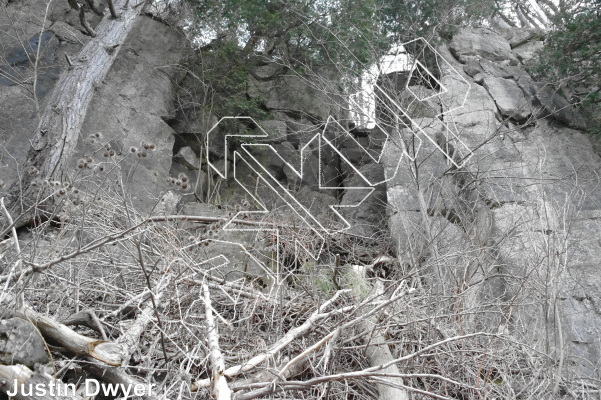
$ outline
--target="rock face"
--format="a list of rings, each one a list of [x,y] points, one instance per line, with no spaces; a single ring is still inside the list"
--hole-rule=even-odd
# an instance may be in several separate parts
[[[426,87],[399,73],[392,94],[420,129],[409,125],[393,127],[379,165],[376,155],[383,145],[383,130],[348,130],[330,120],[331,116],[344,120],[344,103],[338,83],[325,72],[319,88],[309,78],[288,74],[267,80],[275,72],[273,64],[257,68],[249,79],[248,96],[258,100],[269,116],[265,121],[245,122],[241,128],[255,135],[251,141],[225,141],[231,133],[214,114],[198,109],[188,120],[176,121],[173,81],[185,81],[173,67],[182,57],[184,40],[176,31],[162,23],[142,15],[120,50],[120,55],[104,82],[99,86],[84,123],[72,173],[100,187],[109,179],[98,167],[118,169],[127,195],[124,200],[143,213],[158,215],[180,213],[214,218],[258,211],[251,200],[285,210],[272,219],[283,223],[310,222],[340,228],[329,206],[351,206],[340,212],[352,227],[348,232],[361,240],[377,238],[388,227],[405,271],[440,296],[463,295],[457,308],[467,314],[462,321],[467,327],[506,333],[556,360],[567,359],[571,373],[594,378],[601,356],[601,277],[599,273],[601,204],[601,161],[583,132],[587,122],[558,91],[533,81],[522,66],[542,44],[537,31],[472,29],[462,31],[438,53],[451,64],[440,63],[440,88]],[[13,19],[24,23],[18,36],[5,35],[1,40],[0,95],[0,178],[13,181],[29,147],[28,141],[36,124],[35,101],[41,104],[65,64],[63,53],[73,57],[87,39],[76,27],[79,21],[62,5],[51,9],[48,23],[40,24],[45,9],[36,2],[25,0],[0,17],[1,32],[13,30]],[[196,233],[217,269],[222,256],[230,260],[223,273],[244,271],[267,282],[276,275],[268,263],[254,262],[262,255],[273,262],[273,242],[258,243],[256,232],[225,229],[215,222]],[[11,330],[19,330],[19,338],[35,336],[28,328],[8,320],[0,329],[1,346],[23,346],[11,340]],[[29,58],[38,43],[42,48],[35,91],[25,85],[34,73]],[[90,157],[95,169],[77,171],[78,158]],[[17,362],[45,362],[43,351],[39,350]],[[244,144],[256,144],[249,152],[256,164],[241,160]],[[371,196],[350,189],[376,187]],[[213,142],[207,150],[206,134],[214,128]],[[221,178],[221,172],[235,170],[239,176]],[[197,198],[223,204],[212,206],[195,202]],[[471,313],[482,304],[486,304],[484,313]],[[392,126],[395,118],[382,114]],[[288,217],[299,210],[299,220]]]
[[[494,31],[482,28],[477,28],[462,31],[452,39],[450,46],[451,51],[462,62],[466,62],[469,58],[474,57],[484,58],[493,61],[501,62],[506,61],[513,65],[517,65],[518,61],[509,44],[505,39]]]
[[[273,69],[280,67],[270,65],[258,68],[254,75],[260,79],[250,78],[248,93],[251,98],[261,98],[266,107],[272,110],[278,110],[293,114],[300,114],[316,120],[325,121],[329,116],[339,114],[339,109],[344,103],[343,99],[334,94],[340,91],[334,79],[326,83],[331,86],[330,90],[323,90],[323,88],[312,83],[312,77],[304,77],[291,74],[287,74],[277,78],[268,80],[262,80],[266,77],[273,75]]]
[[[148,17],[140,16],[128,38],[120,50],[120,55],[103,83],[98,89],[82,128],[83,141],[79,143],[80,156],[95,154],[101,162],[112,160],[102,159],[102,146],[110,142],[117,153],[116,158],[122,160],[121,167],[124,174],[129,174],[128,188],[131,194],[132,205],[142,212],[148,212],[158,204],[160,196],[169,188],[165,178],[169,178],[173,155],[174,132],[165,120],[174,114],[172,80],[176,75],[173,60],[181,59],[183,51],[183,37],[173,29]],[[95,141],[89,136],[99,132],[103,136]],[[155,144],[154,149],[146,149],[145,145]],[[168,64],[165,60],[171,60]]]
[[[491,76],[483,79],[483,85],[488,91],[495,102],[502,116],[519,121],[525,121],[531,113],[529,103],[515,81],[509,79],[505,79],[501,77],[497,78]]]
[[[475,151],[469,160],[458,169],[438,149],[424,140],[414,163],[406,158],[401,164],[396,177],[387,184],[388,199],[393,209],[389,222],[401,259],[408,265],[427,265],[433,291],[444,294],[464,293],[462,308],[467,310],[484,303],[489,304],[487,312],[475,318],[466,317],[464,323],[498,332],[508,332],[518,340],[543,352],[556,361],[564,359],[570,374],[593,378],[600,367],[601,345],[597,339],[601,334],[601,278],[598,261],[601,256],[601,243],[598,238],[601,212],[601,158],[595,153],[588,137],[577,129],[585,128],[585,121],[560,93],[533,81],[517,60],[526,60],[524,49],[539,48],[537,32],[505,31],[501,35],[483,28],[459,32],[448,48],[442,47],[439,52],[455,69],[443,68],[441,80],[447,91],[439,96],[449,134],[442,139],[454,145],[460,140]],[[384,163],[387,170],[396,167],[399,157],[398,150],[386,152]],[[415,131],[401,129],[396,142],[416,139]],[[455,107],[466,91],[462,77],[469,83],[470,89],[463,107]],[[468,155],[464,150],[453,154],[455,162]],[[424,130],[434,122],[424,118],[420,124]]]
[[[168,187],[166,182],[172,162],[173,131],[166,122],[174,113],[171,84],[176,75],[174,66],[181,57],[185,41],[173,28],[142,15],[120,49],[120,53],[108,76],[98,88],[86,116],[78,146],[78,151],[71,163],[76,172],[79,158],[90,157],[96,171],[83,171],[83,177],[90,177],[100,169],[107,171],[117,164],[128,181],[125,188],[130,190],[132,203],[140,212],[149,212],[158,202],[161,195]],[[41,3],[25,1],[7,9],[0,16],[1,31],[15,34],[3,36],[1,41],[4,65],[0,64],[0,102],[9,106],[0,108],[0,175],[8,187],[14,181],[30,147],[29,142],[37,125],[36,106],[44,107],[43,98],[52,90],[59,75],[67,66],[65,55],[75,62],[79,49],[90,39],[81,33],[77,13],[69,11],[68,4],[52,4],[44,27],[38,22],[44,20],[46,9]],[[37,75],[35,96],[30,95],[27,82]],[[92,26],[100,18],[91,12],[88,18]],[[36,70],[33,61],[38,50],[38,43],[40,52]],[[111,157],[102,156],[111,150]],[[105,178],[97,176],[100,183]],[[151,152],[148,144],[154,144]]]
[[[54,21],[53,15],[65,15],[68,11],[68,4],[52,3],[48,11],[50,18],[44,18],[46,6],[40,2],[26,0],[2,9],[0,13],[0,30],[3,34],[0,40],[0,112],[0,178],[6,182],[5,189],[9,187],[9,183],[15,180],[29,148],[29,140],[32,136],[37,125],[36,108],[36,100],[40,108],[44,106],[43,100],[52,89],[61,72],[66,67],[65,54],[73,58],[88,39],[77,29],[59,20]],[[38,45],[40,51],[36,71],[32,62],[38,53]],[[37,76],[35,92],[31,84],[34,75]],[[0,197],[5,192],[0,187]]]
[[[12,319],[0,320],[0,363],[7,365],[16,364],[21,364],[32,368],[36,363],[43,364],[49,361],[47,349],[43,339],[38,331],[32,323],[19,318],[10,318]]]

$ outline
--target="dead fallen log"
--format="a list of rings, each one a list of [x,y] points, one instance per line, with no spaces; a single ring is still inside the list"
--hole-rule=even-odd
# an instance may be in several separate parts
[[[219,347],[219,339],[218,328],[213,315],[210,293],[208,285],[202,285],[204,298],[207,329],[207,336],[210,353],[209,358],[210,362],[212,389],[210,394],[218,400],[231,400],[231,391],[224,375],[225,366],[223,356]]]
[[[362,325],[365,331],[370,332],[370,336],[366,338],[367,345],[366,354],[371,367],[386,365],[381,371],[389,376],[381,379],[376,385],[379,395],[379,400],[405,400],[409,399],[409,394],[404,385],[403,379],[399,377],[400,372],[396,364],[391,362],[394,358],[390,350],[385,337],[378,327],[378,320],[377,315],[372,315],[364,320]],[[353,280],[361,281],[364,286],[370,285],[365,279],[365,272],[361,266],[355,266],[348,273],[353,275]],[[376,280],[374,283],[375,294],[379,296],[383,295],[384,291],[382,283]],[[359,303],[361,299],[358,298]]]
[[[76,332],[52,318],[41,314],[37,312],[27,305],[24,305],[20,307],[8,312],[9,316],[21,318],[30,322],[37,327],[44,338],[50,342],[58,344],[74,355],[89,357],[111,366],[121,366],[125,355],[122,346],[109,341],[95,339],[84,336]],[[5,293],[4,298],[0,305],[8,310],[14,306],[16,298],[13,294]]]

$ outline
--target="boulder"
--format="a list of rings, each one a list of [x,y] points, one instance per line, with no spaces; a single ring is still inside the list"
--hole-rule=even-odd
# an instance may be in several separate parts
[[[320,124],[312,124],[309,120],[302,118],[298,120],[290,118],[286,118],[287,130],[287,141],[294,145],[295,148],[298,148],[302,143],[304,144],[311,140],[314,136],[320,134],[324,127]]]
[[[180,149],[176,155],[174,156],[174,160],[184,166],[190,170],[198,170],[200,166],[200,158],[191,148],[186,146]]]
[[[483,73],[483,70],[478,59],[470,59],[464,64],[463,69],[465,73],[472,77],[473,77],[479,73]]]
[[[258,123],[264,132],[268,134],[268,137],[264,139],[262,138],[258,138],[257,141],[261,143],[265,143],[276,144],[281,143],[287,140],[287,125],[286,121],[282,120],[268,120],[264,121],[259,121]]]
[[[379,235],[386,227],[386,209],[387,203],[386,186],[381,184],[374,187],[374,191],[368,197],[363,200],[366,194],[365,190],[347,190],[343,196],[340,204],[343,206],[355,205],[361,202],[357,207],[341,208],[340,212],[350,225],[348,233],[368,238],[373,238]],[[370,163],[360,168],[359,172],[371,182],[380,182],[384,180],[384,168],[382,164]],[[345,179],[344,186],[348,188],[364,187],[366,182],[359,174],[355,173]]]
[[[316,78],[290,74],[281,76],[277,75],[270,79],[266,79],[265,76],[273,76],[267,70],[272,70],[272,65],[258,67],[254,73],[262,79],[258,80],[254,77],[249,77],[248,94],[251,98],[260,99],[268,109],[280,111],[297,116],[305,116],[312,120],[324,121],[331,115],[338,115],[340,106],[343,102],[338,89],[334,87],[327,91],[311,83]]]
[[[11,318],[6,320],[0,320],[0,363],[7,365],[14,365],[21,364],[31,368],[36,364],[45,364],[50,361],[46,346],[44,340],[39,332],[32,323],[19,318]]]
[[[522,63],[526,63],[534,58],[537,51],[541,50],[544,46],[543,41],[532,41],[534,42],[529,42],[519,46],[513,49],[513,52]]]
[[[490,61],[482,59],[478,61],[480,65],[485,74],[490,75],[494,77],[507,78],[513,78],[513,72],[508,66],[504,66],[497,63],[494,63]]]
[[[442,94],[441,98],[444,109],[455,109],[446,119],[460,125],[462,129],[478,126],[474,131],[475,136],[468,134],[465,135],[468,141],[475,143],[477,140],[487,136],[496,129],[498,124],[495,116],[496,112],[495,104],[486,89],[481,86],[473,84],[469,85],[454,76],[444,76],[442,80],[443,85],[447,88],[448,92]],[[469,87],[469,92],[464,102],[460,95]]]
[[[483,84],[490,94],[494,101],[502,116],[510,118],[519,121],[525,121],[532,113],[529,100],[527,101],[522,91],[516,82],[512,80],[501,78],[491,77],[484,77]]]
[[[529,76],[523,76],[518,79],[517,83],[525,94],[531,99],[536,99],[533,103],[535,107],[537,106],[543,109],[545,113],[539,112],[538,114],[542,117],[548,115],[560,122],[573,129],[582,130],[586,129],[587,123],[583,115],[570,104],[559,92],[548,85],[534,82]]]
[[[515,48],[520,46],[530,41],[540,39],[545,36],[545,32],[539,29],[535,29],[519,28],[510,27],[508,28],[496,28],[495,30],[509,42],[511,48]]]
[[[438,91],[418,85],[414,86],[410,86],[401,92],[399,102],[402,109],[414,118],[434,118],[441,113],[440,105],[437,97]]]
[[[502,37],[493,31],[483,28],[463,29],[459,34],[454,36],[449,46],[451,51],[455,57],[463,63],[465,63],[471,58],[483,58],[492,61],[508,61],[513,65],[517,65],[519,62],[511,50],[509,43]]]

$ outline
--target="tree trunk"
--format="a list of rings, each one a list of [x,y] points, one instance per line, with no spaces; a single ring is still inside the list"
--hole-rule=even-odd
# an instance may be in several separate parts
[[[16,226],[22,226],[36,216],[36,201],[40,201],[51,192],[41,192],[39,188],[40,179],[61,181],[66,164],[75,150],[80,132],[96,87],[100,85],[110,69],[117,56],[120,45],[124,42],[143,6],[144,0],[114,0],[114,6],[119,15],[116,19],[106,14],[96,28],[96,36],[85,45],[76,59],[69,61],[73,64],[61,76],[48,100],[40,118],[39,124],[32,140],[26,162],[22,171],[27,171],[33,166],[39,172],[35,174],[24,173],[11,187],[9,193],[9,210],[14,217]],[[1,234],[6,228],[6,219],[0,220]],[[41,207],[51,205],[51,195]],[[38,182],[32,186],[33,181]]]

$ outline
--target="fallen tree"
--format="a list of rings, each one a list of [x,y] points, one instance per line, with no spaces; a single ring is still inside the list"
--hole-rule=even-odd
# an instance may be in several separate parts
[[[100,85],[108,73],[116,58],[120,47],[124,42],[132,28],[136,19],[144,5],[145,0],[116,0],[113,5],[118,14],[117,18],[106,14],[94,31],[95,36],[84,46],[75,60],[68,59],[69,67],[61,76],[49,97],[42,112],[22,171],[31,171],[36,173],[25,173],[9,188],[8,207],[14,218],[13,225],[19,228],[37,216],[45,217],[39,213],[45,202],[48,209],[53,199],[40,186],[40,182],[46,182],[60,177],[66,162],[74,152],[80,131],[86,116],[96,88]],[[0,222],[2,237],[9,231],[7,219],[2,218]]]

